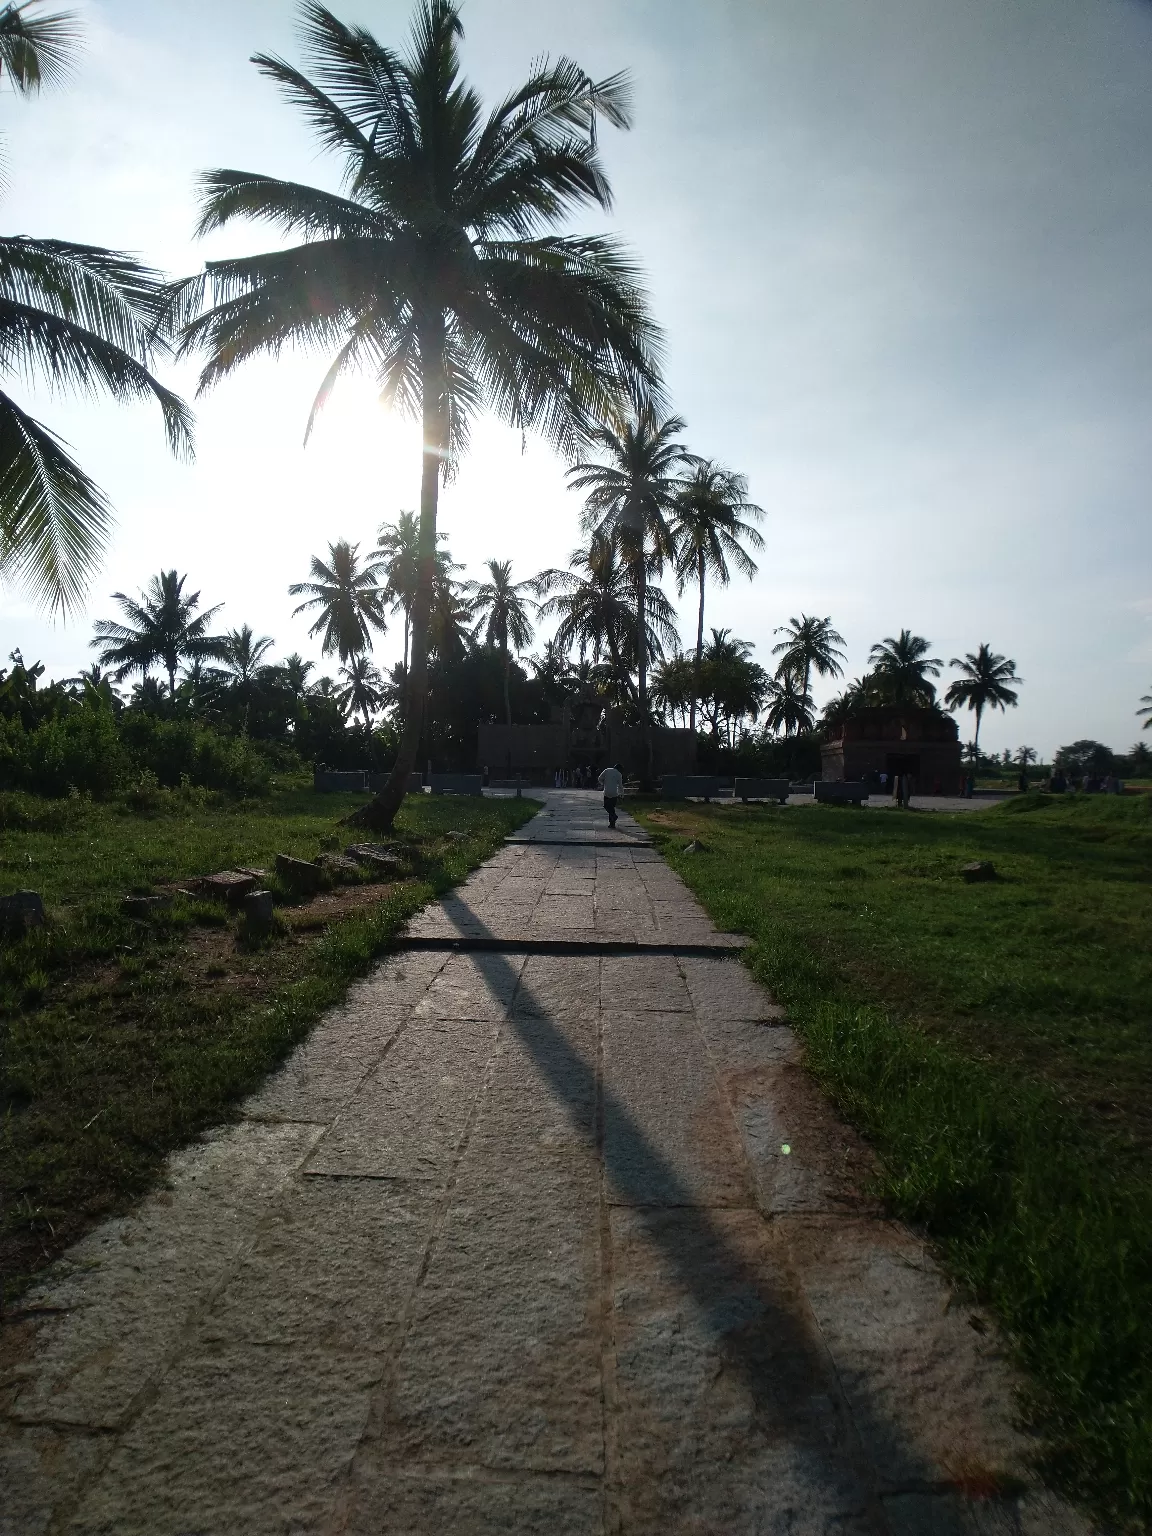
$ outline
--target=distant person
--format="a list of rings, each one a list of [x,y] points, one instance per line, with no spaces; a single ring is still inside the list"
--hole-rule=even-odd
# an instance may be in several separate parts
[[[905,800],[906,777],[903,773],[899,773],[894,776],[894,793],[898,808],[904,808]]]
[[[623,775],[618,764],[604,769],[598,777],[598,783],[603,792],[603,803],[609,819],[610,830],[615,828],[617,819],[617,804],[623,789]]]
[[[881,793],[884,794],[888,793],[888,786],[889,776],[887,772],[881,772],[879,775],[879,782]]]
[[[966,781],[966,798],[970,799],[974,797],[975,783],[975,775],[970,771],[967,776]]]

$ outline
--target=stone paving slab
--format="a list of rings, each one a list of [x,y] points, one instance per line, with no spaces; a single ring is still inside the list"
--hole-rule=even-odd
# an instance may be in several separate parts
[[[1087,1525],[1029,1480],[1030,1443],[1015,1425],[1011,1376],[989,1323],[956,1295],[920,1242],[869,1204],[869,1150],[838,1121],[804,1069],[800,1042],[742,964],[718,951],[602,953],[607,934],[713,933],[704,914],[651,849],[512,845],[413,926],[426,933],[498,930],[492,953],[397,953],[356,986],[228,1126],[172,1160],[168,1186],[75,1246],[0,1331],[0,1536],[71,1532],[173,1536],[495,1533],[589,1536],[722,1532],[729,1536],[1085,1536]],[[514,922],[552,932],[550,912],[592,904],[589,945],[564,954],[500,950]],[[584,831],[590,812],[578,794],[549,796],[550,830]],[[1019,1477],[1019,1497],[973,1501],[963,1489]]]

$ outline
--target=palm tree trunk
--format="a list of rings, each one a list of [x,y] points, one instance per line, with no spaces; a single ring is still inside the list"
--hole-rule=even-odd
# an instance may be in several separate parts
[[[695,674],[693,680],[693,691],[691,699],[689,728],[695,736],[696,720],[696,694],[702,661],[705,595],[705,579],[706,575],[704,553],[701,549],[698,559],[699,591],[698,621],[695,660]]]
[[[975,712],[976,716],[976,726],[974,740],[974,749],[978,755],[978,743],[982,712],[982,708],[978,707]]]
[[[442,317],[437,315],[425,326],[421,339],[423,407],[422,411],[423,443],[417,582],[411,621],[411,666],[405,692],[403,729],[396,763],[383,791],[350,819],[381,831],[389,829],[404,799],[420,746],[428,680],[429,631],[435,566],[439,480],[442,448],[446,434],[442,410],[444,330]]]
[[[170,698],[174,703],[175,691],[175,683],[176,665],[169,665],[167,668],[169,678],[170,690]]]
[[[637,587],[638,596],[637,619],[638,703],[641,721],[643,761],[641,788],[647,790],[651,785],[653,762],[653,756],[647,697],[647,660],[646,607],[647,583],[645,559],[645,539],[643,525],[639,532]]]
[[[507,725],[511,728],[512,720],[510,701],[510,671],[511,659],[510,652],[505,649],[504,654],[504,697]]]

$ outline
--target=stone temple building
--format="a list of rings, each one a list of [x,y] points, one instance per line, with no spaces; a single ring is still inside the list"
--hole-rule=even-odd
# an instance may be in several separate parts
[[[625,725],[615,713],[592,703],[553,707],[551,721],[532,725],[480,724],[478,730],[477,768],[496,781],[520,777],[529,783],[549,784],[556,769],[574,769],[590,765],[597,772],[610,764],[619,763],[628,777],[639,775],[645,767],[643,733],[638,725]],[[692,732],[653,726],[652,733],[654,774],[692,774],[696,767],[696,743]]]
[[[823,779],[877,782],[879,774],[907,774],[913,777],[915,793],[924,794],[959,795],[962,783],[961,751],[957,723],[951,716],[932,709],[879,707],[865,709],[835,727],[821,748]]]

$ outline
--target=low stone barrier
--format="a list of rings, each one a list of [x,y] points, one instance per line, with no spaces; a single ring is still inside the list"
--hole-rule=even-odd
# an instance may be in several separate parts
[[[314,767],[314,792],[366,792],[368,788],[368,773],[364,770],[337,770]]]
[[[483,781],[483,774],[470,774],[432,773],[430,777],[430,791],[432,795],[442,795],[446,794],[472,796],[482,795]]]
[[[720,776],[712,775],[662,775],[660,782],[660,793],[662,798],[672,799],[701,798],[707,801],[720,797],[722,785]]]
[[[840,781],[815,781],[814,786],[815,797],[818,802],[833,803],[850,803],[861,804],[869,795],[869,788],[864,782]]]
[[[789,781],[785,779],[775,779],[744,777],[737,777],[734,782],[734,797],[744,802],[751,800],[778,800],[782,805],[786,801],[790,788]]]

